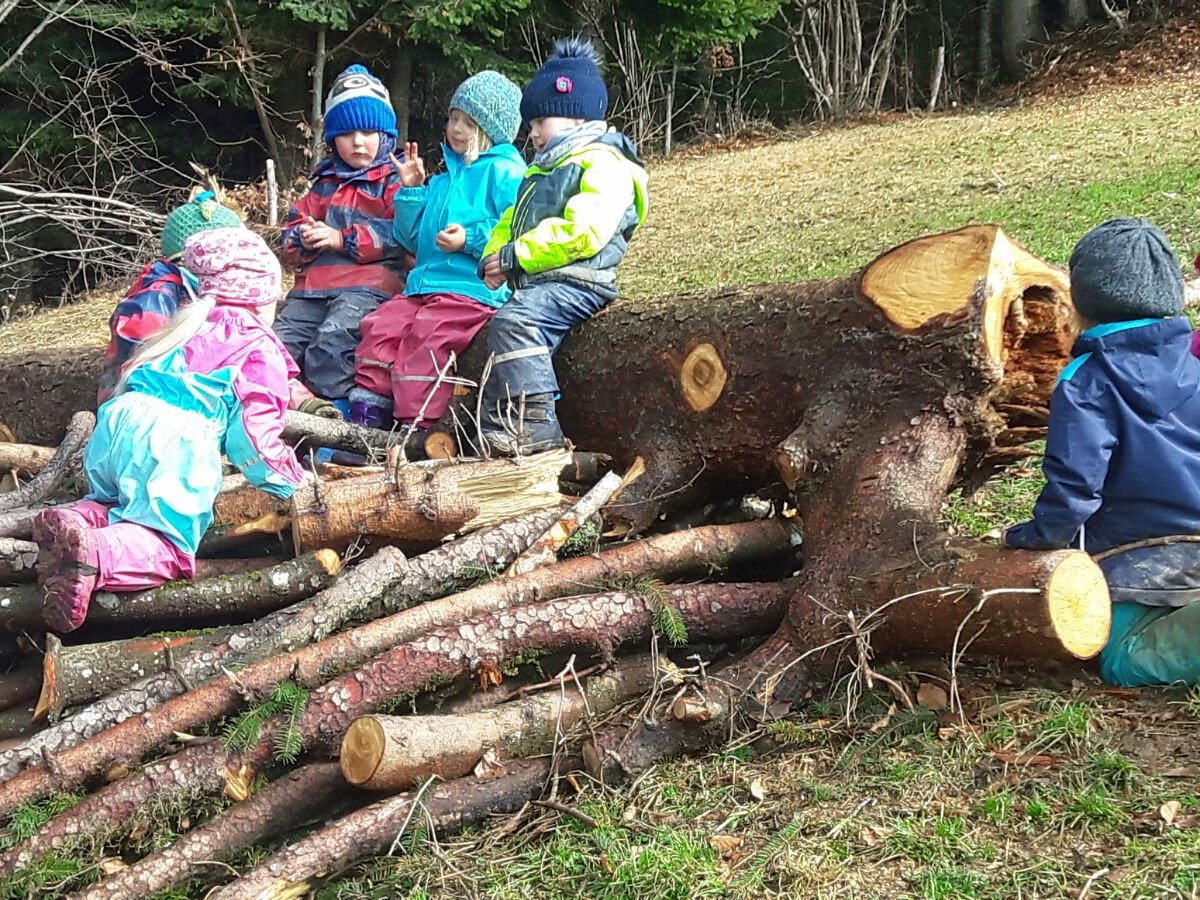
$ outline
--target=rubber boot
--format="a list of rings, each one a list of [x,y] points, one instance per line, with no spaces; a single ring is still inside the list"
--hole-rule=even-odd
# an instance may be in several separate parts
[[[526,395],[524,402],[523,415],[519,399],[509,403],[510,414],[499,421],[491,417],[484,422],[483,435],[491,450],[497,455],[506,456],[528,455],[564,447],[565,439],[556,416],[554,396],[549,393]]]

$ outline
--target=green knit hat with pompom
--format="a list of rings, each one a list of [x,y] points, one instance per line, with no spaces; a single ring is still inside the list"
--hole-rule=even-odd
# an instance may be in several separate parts
[[[166,220],[161,237],[161,254],[169,260],[182,254],[186,240],[195,233],[206,230],[235,227],[243,227],[242,221],[234,211],[219,204],[213,192],[204,191],[170,213]]]

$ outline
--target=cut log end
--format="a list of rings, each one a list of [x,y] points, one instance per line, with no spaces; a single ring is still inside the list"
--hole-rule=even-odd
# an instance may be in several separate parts
[[[367,784],[375,774],[384,755],[386,743],[386,734],[377,720],[370,715],[356,719],[349,727],[344,737],[340,754],[340,763],[343,774],[347,781],[357,786]]]
[[[681,366],[680,377],[680,389],[687,405],[692,411],[701,412],[712,407],[719,400],[729,377],[718,350],[711,343],[701,343],[691,350]]]
[[[333,576],[337,575],[340,571],[342,567],[342,560],[340,555],[336,551],[327,548],[315,551],[314,556],[317,563],[328,575]]]
[[[859,284],[863,295],[876,304],[893,326],[902,331],[915,331],[943,316],[966,313],[982,286],[983,300],[981,333],[985,357],[1000,366],[1004,361],[1004,333],[1011,304],[1030,290],[1069,297],[1069,286],[1066,276],[1007,237],[998,225],[975,225],[949,233],[920,238],[889,251],[869,266]]]
[[[1045,591],[1050,620],[1066,651],[1080,659],[1089,659],[1098,655],[1108,640],[1111,622],[1111,606],[1108,589],[1102,569],[1083,551],[1066,556],[1050,576]]]
[[[46,636],[46,646],[43,661],[43,675],[42,686],[33,715],[33,722],[45,721],[51,710],[56,709],[57,658],[62,646],[60,638],[49,632]]]
[[[457,445],[453,436],[447,432],[433,429],[424,440],[424,451],[427,459],[448,459],[457,458],[459,454]]]

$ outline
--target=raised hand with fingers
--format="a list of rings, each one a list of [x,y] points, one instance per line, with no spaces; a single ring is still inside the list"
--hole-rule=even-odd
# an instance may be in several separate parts
[[[406,142],[403,149],[404,157],[403,161],[397,158],[394,153],[389,153],[389,159],[398,176],[405,187],[418,187],[424,185],[426,178],[426,172],[424,162],[419,153],[419,145],[415,142]]]

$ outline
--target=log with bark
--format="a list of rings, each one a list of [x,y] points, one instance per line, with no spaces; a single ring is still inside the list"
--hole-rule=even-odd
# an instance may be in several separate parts
[[[445,594],[481,573],[508,565],[558,514],[552,510],[532,514],[460,539],[409,561],[396,549],[385,548],[345,573],[338,583],[310,599],[284,608],[240,629],[225,639],[177,656],[173,672],[147,677],[81,710],[18,747],[0,753],[0,779],[9,779],[30,761],[42,761],[47,753],[62,751],[126,719],[149,710],[184,691],[187,684],[197,685],[220,674],[223,667],[260,660],[324,638],[352,620],[374,618],[384,609],[400,609],[412,603]]]
[[[48,634],[43,659],[41,686],[35,711],[35,721],[57,721],[63,710],[107,695],[152,673],[173,671],[175,655],[200,642],[216,642],[227,639],[233,628],[214,631],[143,637],[97,643],[66,646],[53,634]]]
[[[12,472],[25,479],[37,474],[50,463],[54,456],[55,448],[38,445],[13,442],[0,442],[0,472]]]
[[[16,807],[54,791],[69,790],[116,765],[134,763],[175,735],[237,710],[248,692],[265,692],[288,677],[307,684],[322,684],[333,671],[350,668],[423,633],[535,599],[575,592],[608,576],[708,570],[735,560],[759,559],[788,551],[793,535],[788,527],[778,522],[758,522],[668,535],[489,583],[462,594],[393,614],[287,654],[271,656],[238,671],[237,678],[218,678],[179,697],[174,677],[162,676],[170,700],[152,705],[136,694],[122,704],[122,720],[80,744],[78,735],[86,732],[92,720],[79,713],[64,721],[49,748],[66,747],[0,784],[0,816],[11,814]],[[46,736],[40,735],[23,748],[2,755],[5,771],[45,755]],[[353,568],[336,588],[345,588],[364,567]],[[457,673],[464,661],[460,658],[444,663]],[[114,695],[103,702],[105,711],[114,706]],[[388,682],[382,678],[376,687],[383,690]],[[353,688],[360,695],[369,686]]]
[[[556,738],[565,738],[587,716],[599,718],[623,702],[649,691],[660,678],[668,683],[678,675],[665,659],[662,671],[651,657],[641,657],[622,663],[607,672],[489,710],[458,716],[437,715],[415,716],[368,715],[352,721],[343,739],[338,759],[347,782],[372,791],[396,792],[417,786],[432,776],[446,780],[468,776],[487,754],[490,762],[540,755],[553,748]]]
[[[731,585],[698,585],[665,589],[655,596],[626,592],[565,598],[500,612],[424,634],[392,649],[362,668],[329,681],[312,694],[299,721],[293,723],[303,750],[320,749],[332,754],[352,720],[399,694],[417,691],[435,679],[468,676],[483,666],[493,673],[510,657],[532,649],[546,653],[589,646],[605,656],[622,643],[648,638],[662,605],[670,604],[691,636],[699,640],[737,638],[769,631],[786,605],[791,589],[785,582]],[[164,803],[177,796],[197,797],[225,792],[241,800],[254,773],[273,759],[275,730],[283,724],[274,719],[264,727],[257,745],[245,754],[225,753],[220,745],[208,743],[192,747],[110,785],[48,822],[36,835],[0,855],[0,877],[6,877],[55,849],[62,849],[81,834],[106,835],[118,829],[129,809],[152,799]],[[0,805],[7,816],[17,806],[45,795],[40,789],[59,791],[82,783],[80,764],[86,757],[93,771],[106,771],[132,760],[137,752],[123,754],[104,740],[114,729],[52,759],[53,766],[27,770],[0,787]],[[302,684],[321,679],[316,659],[284,672]],[[236,673],[245,690],[260,686],[255,666]],[[139,718],[145,723],[157,710]]]
[[[150,590],[126,593],[97,592],[87,613],[90,624],[133,623],[148,625],[185,622],[193,626],[210,623],[230,623],[250,620],[310,597],[332,585],[342,568],[341,557],[332,549],[318,549],[292,560],[276,561],[268,568],[261,568],[264,560],[198,560],[196,580],[172,582]]]
[[[80,411],[72,416],[61,444],[50,461],[36,476],[15,490],[0,495],[0,510],[5,512],[19,509],[52,497],[65,479],[81,472],[81,463],[83,452],[95,426],[95,418],[92,413]]]
[[[73,895],[74,900],[131,900],[155,895],[190,880],[219,879],[225,872],[219,864],[245,848],[292,830],[309,818],[317,816],[327,818],[348,806],[356,799],[353,791],[348,790],[336,763],[314,763],[285,774],[247,799],[184,835],[171,845],[119,870],[109,877]]]
[[[561,505],[562,499],[558,489],[559,474],[570,461],[570,454],[565,449],[512,460],[465,462],[458,464],[410,464],[382,474],[315,482],[298,490],[291,500],[291,524],[294,547],[299,551],[318,546],[344,547],[360,536],[389,538],[410,545],[429,545],[455,532],[466,533],[533,510]]]
[[[502,775],[488,779],[466,778],[434,786],[428,791],[418,791],[382,800],[349,815],[287,847],[212,895],[209,900],[260,900],[290,898],[306,895],[311,889],[310,881],[342,870],[363,857],[386,854],[403,835],[403,827],[430,825],[440,833],[465,828],[483,821],[486,817],[514,812],[541,794],[556,772],[551,759],[511,760]],[[570,755],[559,761],[559,772],[568,773],[578,768],[580,760]]]
[[[296,491],[290,501],[282,501],[248,487],[222,493],[214,506],[214,521],[202,543],[201,552],[218,552],[243,541],[249,535],[290,533],[294,550],[299,553],[319,547],[345,548],[360,537],[378,537],[410,547],[431,545],[451,534],[471,532],[531,511],[558,505],[563,501],[558,488],[559,473],[573,461],[565,449],[513,460],[415,463],[391,468],[375,469],[361,474],[339,473],[328,479],[314,479]]]
[[[9,538],[0,538],[0,584],[30,582],[36,579],[36,566],[38,551],[37,543]]]

